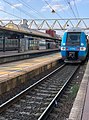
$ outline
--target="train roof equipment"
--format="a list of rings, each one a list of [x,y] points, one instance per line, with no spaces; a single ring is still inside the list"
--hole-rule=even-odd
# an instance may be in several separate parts
[[[66,32],[84,32],[84,30],[78,27],[74,27],[67,29]]]

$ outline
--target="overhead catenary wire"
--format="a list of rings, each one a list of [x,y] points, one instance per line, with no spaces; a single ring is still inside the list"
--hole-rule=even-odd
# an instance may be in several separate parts
[[[73,14],[76,19],[77,19],[77,18],[73,9],[70,3],[70,1],[66,0]]]
[[[26,11],[16,7],[12,4],[9,2],[5,0],[3,0],[4,2],[15,8],[21,12],[22,10],[22,13],[30,17],[30,16],[35,17]]]
[[[62,20],[63,18],[55,11],[57,10],[54,10],[50,4],[45,0],[44,0],[47,5],[49,6],[52,11],[53,12],[57,14]]]
[[[29,9],[31,10],[42,18],[44,18],[46,17],[42,15],[36,10],[31,6],[27,4],[22,0],[16,0],[18,1],[28,8]]]
[[[22,18],[18,16],[8,12],[3,10],[4,9],[0,9],[0,11],[1,11],[9,15],[13,16],[17,18],[22,19]]]
[[[74,2],[75,9],[77,13],[78,18],[79,16],[79,14],[77,6],[75,0],[73,0]]]
[[[44,0],[47,5],[51,8],[52,12],[54,12],[60,17],[58,18],[62,18],[60,19],[64,21],[64,22],[68,22],[60,16],[51,6],[46,0]],[[67,26],[69,26],[68,23]]]
[[[65,12],[63,6],[62,8],[62,4],[61,6],[58,2],[58,6],[59,4],[60,6],[61,11]]]
[[[67,4],[68,4],[66,0],[64,0],[65,4]],[[70,15],[68,12],[66,13],[69,15]],[[69,5],[67,5],[67,6],[68,6]]]
[[[73,9],[71,5],[70,1],[66,0],[63,1],[67,4],[67,7],[68,5],[75,19],[77,19],[77,18]]]

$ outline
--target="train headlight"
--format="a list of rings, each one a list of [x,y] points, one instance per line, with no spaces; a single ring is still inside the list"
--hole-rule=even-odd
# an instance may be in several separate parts
[[[65,51],[66,49],[66,47],[60,47],[62,48],[60,49]]]
[[[84,46],[84,43],[81,43],[81,46]]]
[[[86,51],[86,47],[80,47],[80,51]]]
[[[65,43],[62,44],[65,45]]]

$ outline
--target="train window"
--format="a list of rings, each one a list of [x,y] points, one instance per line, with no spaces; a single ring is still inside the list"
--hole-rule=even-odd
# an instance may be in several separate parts
[[[18,40],[14,39],[14,44],[17,45],[17,41]]]
[[[1,38],[0,40],[0,45],[4,44],[3,43],[3,40]]]
[[[81,33],[68,33],[67,36],[67,43],[72,43],[73,44],[80,43],[80,39]]]

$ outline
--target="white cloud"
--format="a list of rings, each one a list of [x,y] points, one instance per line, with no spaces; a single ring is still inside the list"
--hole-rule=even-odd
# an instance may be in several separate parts
[[[73,7],[74,3],[74,0],[70,1],[70,3]],[[79,3],[83,0],[75,0],[75,3]]]
[[[69,5],[67,3],[66,5],[62,3],[60,3],[58,2],[63,0],[52,0],[51,3],[48,3],[49,5],[46,5],[42,7],[41,12],[47,11],[49,8],[51,11],[51,8],[54,9],[56,11],[65,11],[69,9]],[[81,2],[83,0],[75,0],[75,4],[76,2],[77,4]],[[71,0],[70,3],[73,7],[74,5],[74,0]],[[49,4],[51,7],[50,9]]]
[[[4,7],[0,5],[0,10],[4,10]]]
[[[20,3],[16,4],[15,4],[11,7],[13,8],[22,7],[24,5]]]
[[[74,2],[74,0],[72,0],[71,2],[70,0],[70,5],[73,6],[75,5],[73,4],[76,4],[74,3],[78,4],[83,0],[75,0],[75,2],[75,3]],[[68,4],[65,8],[63,7],[64,10],[68,10],[70,8]]]
[[[48,8],[49,10],[49,6],[47,5],[45,6],[43,6],[41,10],[43,12],[47,10]]]
[[[59,2],[61,0],[52,0],[52,2]]]
[[[61,6],[56,4],[51,7],[55,10],[58,10],[60,7]]]
[[[27,0],[27,2],[33,1],[31,0]]]
[[[55,11],[63,11],[63,10],[66,10],[68,8],[68,6],[64,6],[63,4],[55,4],[55,5],[50,5],[51,6],[51,8],[49,7],[49,5],[43,6],[43,8],[41,9],[42,12],[47,11],[49,9],[51,10],[54,9]],[[53,8],[51,9],[51,8]]]
[[[75,2],[78,1],[76,2],[81,2],[83,0],[75,0]]]
[[[0,10],[4,10],[5,6],[4,8],[4,3],[0,1]]]

